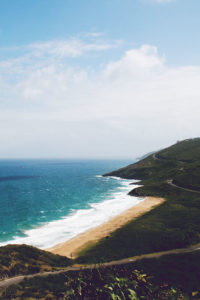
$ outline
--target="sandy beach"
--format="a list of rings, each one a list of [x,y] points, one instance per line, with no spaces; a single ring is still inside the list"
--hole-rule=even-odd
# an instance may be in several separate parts
[[[130,221],[134,219],[151,210],[155,206],[159,205],[165,201],[165,198],[147,197],[145,199],[136,205],[115,217],[103,224],[97,227],[91,229],[63,243],[61,243],[47,250],[55,254],[66,256],[72,258],[76,258],[76,256],[81,250],[90,245],[107,236],[112,232],[121,227]]]

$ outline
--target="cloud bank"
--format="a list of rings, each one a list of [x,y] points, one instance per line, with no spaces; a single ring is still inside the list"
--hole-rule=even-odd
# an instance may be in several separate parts
[[[168,66],[165,55],[159,55],[157,47],[150,45],[146,45],[125,51],[118,60],[109,61],[103,65],[95,68],[91,65],[71,64],[72,60],[84,59],[85,55],[101,55],[110,49],[117,46],[117,42],[102,42],[96,36],[94,41],[87,42],[76,39],[61,41],[52,41],[24,46],[20,51],[20,55],[2,60],[0,64],[0,107],[0,121],[1,157],[104,157],[134,157],[168,145],[178,140],[199,135],[200,87],[200,66],[192,66],[172,67]]]

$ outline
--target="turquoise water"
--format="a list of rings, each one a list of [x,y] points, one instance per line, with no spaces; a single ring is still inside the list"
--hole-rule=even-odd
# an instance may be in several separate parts
[[[130,161],[98,160],[5,160],[0,162],[0,245],[4,245],[8,243],[25,243],[34,245],[43,248],[51,246],[75,235],[81,232],[97,225],[105,221],[122,210],[132,205],[134,197],[126,196],[127,192],[131,189],[127,180],[119,180],[115,178],[100,177],[100,175],[131,163]]]

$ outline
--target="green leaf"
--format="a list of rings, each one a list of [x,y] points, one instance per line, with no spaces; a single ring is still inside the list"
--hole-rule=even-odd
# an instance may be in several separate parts
[[[110,294],[110,295],[112,299],[113,300],[121,300],[121,298],[117,295],[113,293]]]
[[[108,286],[107,284],[105,285],[104,286],[104,287],[112,291],[113,291],[113,287],[112,286]]]
[[[130,293],[129,298],[129,299],[134,300],[139,300],[139,298],[137,296],[136,292],[134,290],[130,289],[128,289],[129,293]]]

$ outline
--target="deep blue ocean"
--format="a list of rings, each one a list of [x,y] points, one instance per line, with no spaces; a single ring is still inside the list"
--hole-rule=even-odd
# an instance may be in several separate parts
[[[0,245],[4,245],[10,243],[25,243],[44,248],[50,247],[60,242],[62,242],[88,229],[98,225],[106,221],[115,215],[132,206],[135,202],[140,201],[133,197],[127,196],[127,192],[131,190],[130,181],[109,177],[105,177],[99,176],[105,173],[127,165],[134,161],[122,160],[0,160]]]

